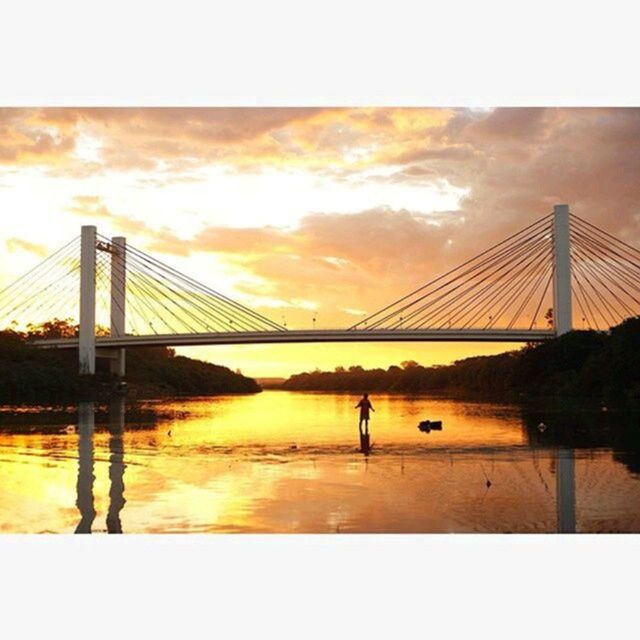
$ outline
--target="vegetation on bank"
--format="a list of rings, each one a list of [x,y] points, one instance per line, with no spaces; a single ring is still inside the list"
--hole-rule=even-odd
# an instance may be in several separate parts
[[[77,351],[73,350],[45,350],[36,348],[29,344],[29,340],[35,337],[59,337],[76,335],[77,328],[64,321],[55,320],[33,328],[24,333],[9,330],[0,332],[0,404],[6,404],[63,402],[94,398],[109,392],[113,387],[115,380],[108,370],[108,362],[98,360],[98,371],[95,377],[79,376],[78,371]],[[260,391],[259,385],[253,380],[224,367],[176,355],[174,350],[161,347],[127,349],[127,381],[129,389],[137,396],[147,398],[186,394],[195,395],[210,395],[226,393],[252,393]]]
[[[592,331],[574,331],[543,343],[529,344],[519,350],[492,356],[478,356],[457,361],[451,365],[424,367],[413,361],[383,369],[366,370],[361,367],[338,368],[332,372],[315,371],[291,376],[281,387],[291,390],[354,391],[416,393],[441,392],[517,398],[566,397],[587,398],[600,401],[640,403],[640,318],[632,318],[604,333]]]

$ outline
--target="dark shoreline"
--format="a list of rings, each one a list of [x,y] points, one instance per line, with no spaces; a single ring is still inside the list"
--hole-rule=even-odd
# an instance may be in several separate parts
[[[73,404],[82,401],[108,402],[113,395],[121,392],[118,378],[111,374],[105,360],[99,360],[95,377],[79,375],[77,351],[41,350],[28,343],[30,336],[43,334],[39,333],[24,334],[12,331],[0,331],[0,406]],[[256,381],[226,367],[177,355],[174,350],[162,347],[149,347],[142,349],[128,349],[126,355],[127,392],[130,398],[161,398],[180,395],[217,395],[229,393],[256,393],[262,390]],[[45,337],[58,337],[62,335],[73,335],[75,328],[62,321],[48,322]]]
[[[385,368],[365,369],[361,366],[339,367],[332,371],[313,371],[292,375],[280,388],[293,391],[317,391],[361,393],[442,394],[469,399],[478,398],[498,401],[585,404],[592,406],[640,408],[640,318],[630,318],[607,332],[573,331],[537,344],[529,344],[521,349],[496,355],[470,357],[448,365],[424,366],[411,360]]]

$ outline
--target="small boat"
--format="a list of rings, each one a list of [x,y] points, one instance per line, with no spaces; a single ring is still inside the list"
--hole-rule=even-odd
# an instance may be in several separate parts
[[[442,421],[434,421],[426,420],[419,423],[418,427],[420,431],[428,433],[432,430],[438,430],[438,431],[442,430]]]

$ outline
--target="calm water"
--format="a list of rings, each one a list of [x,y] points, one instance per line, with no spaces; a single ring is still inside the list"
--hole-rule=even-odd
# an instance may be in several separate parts
[[[373,396],[374,412],[371,423],[371,450],[367,456],[360,450],[355,396],[265,391],[259,395],[163,401],[125,409],[122,400],[103,408],[84,403],[63,416],[43,408],[21,412],[0,411],[0,532],[516,532],[640,532],[640,428],[637,416],[609,413],[593,414],[535,413],[514,406],[398,396]],[[416,425],[423,419],[443,420],[443,431],[420,432]]]

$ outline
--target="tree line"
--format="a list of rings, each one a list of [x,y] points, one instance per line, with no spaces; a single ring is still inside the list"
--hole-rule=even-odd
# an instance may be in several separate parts
[[[544,342],[528,344],[521,349],[497,355],[466,358],[447,365],[425,367],[412,360],[387,368],[365,369],[361,366],[339,367],[332,371],[314,371],[291,376],[283,385],[283,389],[334,391],[420,393],[438,392],[522,398],[553,397],[571,397],[596,399],[610,402],[623,401],[640,402],[640,318],[631,318],[607,332],[585,331],[574,331]]]
[[[78,327],[67,321],[56,319],[37,326],[30,326],[26,332],[7,330],[0,332],[0,404],[75,402],[79,399],[92,399],[110,392],[117,380],[109,373],[107,361],[98,360],[96,377],[78,375],[78,356],[76,350],[39,349],[30,344],[30,340],[37,338],[74,337],[78,332]],[[257,382],[225,367],[177,355],[173,349],[161,347],[127,348],[127,383],[133,394],[146,398],[176,395],[212,395],[226,393],[255,393],[261,390]]]

